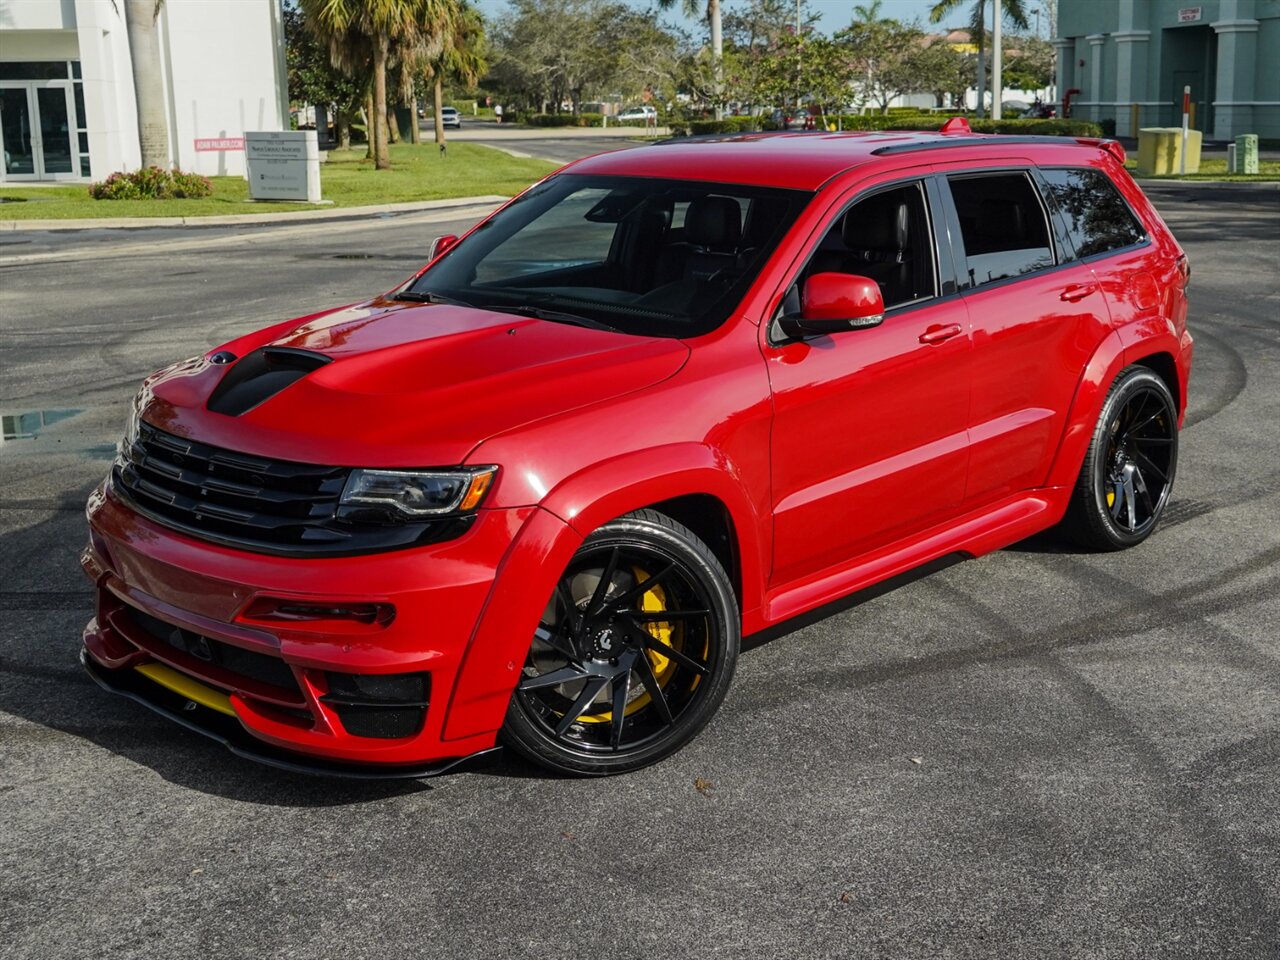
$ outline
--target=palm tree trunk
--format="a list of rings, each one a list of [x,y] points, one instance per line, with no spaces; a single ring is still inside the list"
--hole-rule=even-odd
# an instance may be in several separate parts
[[[977,11],[977,101],[976,115],[980,118],[985,116],[986,71],[985,62],[985,6],[986,0],[979,0]]]
[[[442,110],[443,102],[443,87],[442,78],[438,72],[434,80],[433,93],[433,103],[435,138],[437,144],[443,145],[445,141]]]
[[[350,112],[346,109],[340,108],[335,119],[335,123],[339,148],[342,150],[349,150],[351,145]]]
[[[373,139],[375,169],[390,169],[388,145],[388,133],[386,119],[387,102],[386,89],[386,80],[389,39],[385,33],[381,33],[374,38],[373,62],[374,70]]]
[[[375,159],[374,100],[372,92],[366,93],[364,110],[367,148],[365,159]]]
[[[389,143],[399,143],[403,138],[399,126],[397,114],[397,105],[393,103],[388,105],[387,120],[389,139]]]
[[[155,0],[125,0],[124,9],[137,109],[137,125],[142,167],[155,166],[168,169],[171,165],[169,134],[166,116],[157,27],[158,5]]]
[[[421,135],[418,115],[419,105],[419,98],[415,95],[411,100],[409,107],[410,111],[410,126],[409,137],[410,143],[417,145],[421,143]]]
[[[717,120],[723,118],[723,65],[722,60],[723,54],[721,0],[708,0],[707,9],[710,26],[713,63],[714,91],[716,99],[715,110],[715,116]]]

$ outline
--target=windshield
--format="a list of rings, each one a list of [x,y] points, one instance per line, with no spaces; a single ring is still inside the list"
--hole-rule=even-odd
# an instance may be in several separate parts
[[[445,300],[647,336],[687,337],[711,331],[726,319],[811,195],[807,192],[687,181],[563,174],[534,187],[451,250],[401,294],[409,298]]]

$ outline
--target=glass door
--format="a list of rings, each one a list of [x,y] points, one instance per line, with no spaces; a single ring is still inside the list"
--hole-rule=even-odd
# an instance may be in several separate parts
[[[3,150],[5,178],[11,180],[45,180],[78,179],[74,101],[70,81],[0,81],[0,146]]]
[[[61,179],[80,176],[75,168],[77,156],[74,141],[75,126],[72,120],[74,113],[70,86],[67,82],[43,83],[37,81],[35,85],[36,113],[40,138],[39,150],[42,179]]]
[[[22,180],[35,180],[37,167],[32,119],[33,112],[28,83],[0,83],[0,147],[3,151],[4,172],[7,179]]]

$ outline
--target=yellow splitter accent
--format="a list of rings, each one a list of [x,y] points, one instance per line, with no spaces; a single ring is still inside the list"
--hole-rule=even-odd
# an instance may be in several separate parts
[[[159,663],[149,663],[135,668],[138,672],[162,686],[203,706],[232,717],[236,715],[229,699],[226,695],[180,672]]]

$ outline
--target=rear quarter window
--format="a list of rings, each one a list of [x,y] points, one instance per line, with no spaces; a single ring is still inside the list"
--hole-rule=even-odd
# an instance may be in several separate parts
[[[1086,258],[1133,245],[1145,239],[1146,234],[1130,207],[1113,183],[1099,170],[1092,168],[1041,168],[1040,173],[1045,182],[1051,201],[1061,214],[1077,257]]]
[[[979,286],[1033,272],[1054,265],[1055,260],[1043,205],[1029,177],[1024,172],[998,172],[983,174],[968,174],[949,177],[948,182],[959,222],[965,253],[964,269],[970,286]]]

